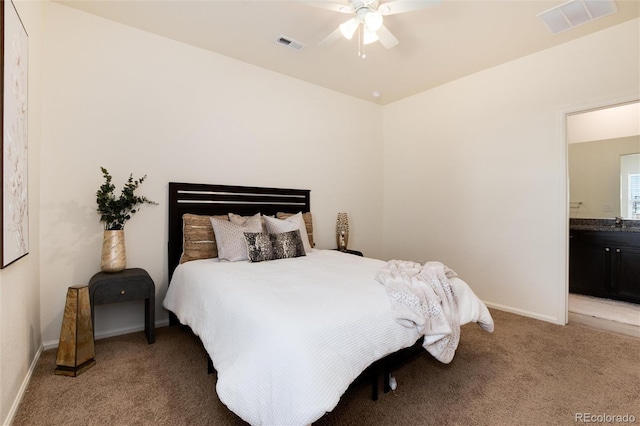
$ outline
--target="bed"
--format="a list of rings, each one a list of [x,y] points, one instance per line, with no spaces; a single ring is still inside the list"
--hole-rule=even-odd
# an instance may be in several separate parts
[[[187,244],[185,215],[214,216],[234,213],[246,218],[258,213],[283,217],[301,212],[310,213],[310,192],[305,190],[175,183],[169,183],[169,268],[171,280],[163,306],[171,312],[172,322],[186,325],[199,337],[217,372],[216,392],[221,401],[232,411],[252,425],[306,425],[312,423],[334,408],[351,383],[367,369],[394,354],[414,346],[421,336],[415,327],[404,326],[394,319],[386,289],[373,277],[387,262],[332,250],[306,249],[304,255],[259,262],[242,261],[232,262],[211,258],[194,259],[181,263]],[[450,283],[458,298],[460,324],[474,322],[492,323],[488,310],[462,279],[452,276]],[[308,235],[314,235],[308,219],[304,224]]]

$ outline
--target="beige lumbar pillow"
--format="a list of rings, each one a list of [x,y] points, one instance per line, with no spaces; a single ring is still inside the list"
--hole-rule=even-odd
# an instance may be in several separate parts
[[[179,263],[183,263],[194,260],[213,258],[218,257],[218,253],[217,246],[210,217],[214,217],[221,220],[228,220],[228,215],[211,216],[188,214],[183,214],[183,251]]]

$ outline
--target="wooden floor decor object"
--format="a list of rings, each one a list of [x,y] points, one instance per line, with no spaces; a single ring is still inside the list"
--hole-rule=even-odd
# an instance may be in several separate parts
[[[69,287],[68,289],[56,360],[55,374],[75,377],[95,365],[95,349],[91,316],[91,311],[88,286],[84,284]]]

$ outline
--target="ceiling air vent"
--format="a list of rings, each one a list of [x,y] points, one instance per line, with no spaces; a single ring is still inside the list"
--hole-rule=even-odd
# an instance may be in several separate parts
[[[608,15],[617,12],[617,7],[614,0],[572,0],[558,6],[543,12],[537,15],[546,25],[553,34],[559,33]]]
[[[281,35],[276,39],[276,43],[289,48],[293,50],[298,51],[302,50],[305,46],[303,43],[294,40],[290,38],[283,35]]]

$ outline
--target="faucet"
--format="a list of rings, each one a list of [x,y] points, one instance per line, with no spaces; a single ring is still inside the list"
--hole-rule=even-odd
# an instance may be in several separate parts
[[[623,218],[621,217],[615,217],[615,227],[619,227],[619,228],[623,227]]]

